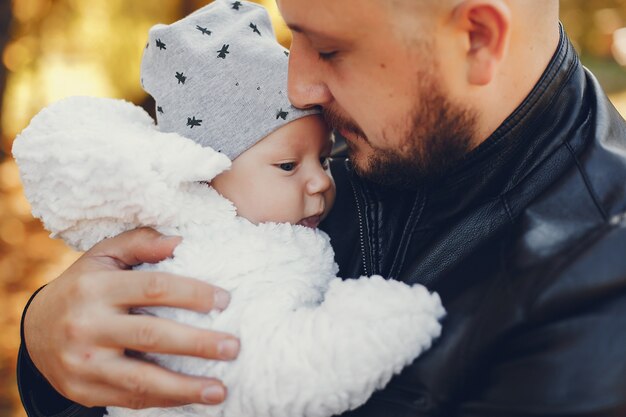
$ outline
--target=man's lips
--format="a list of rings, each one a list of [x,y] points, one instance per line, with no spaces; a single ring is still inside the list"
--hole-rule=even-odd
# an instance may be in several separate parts
[[[314,215],[301,220],[301,221],[297,223],[299,225],[310,228],[317,228],[321,220],[321,215]]]

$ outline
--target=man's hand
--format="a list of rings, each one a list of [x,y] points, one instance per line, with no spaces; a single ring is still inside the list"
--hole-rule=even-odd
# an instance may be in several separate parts
[[[33,363],[59,393],[73,401],[86,406],[119,406],[131,408],[141,408],[199,403],[213,404],[222,402],[225,397],[225,387],[217,380],[186,376],[169,371],[153,364],[126,356],[125,350],[166,353],[225,360],[233,359],[238,355],[239,341],[230,335],[206,331],[152,316],[129,315],[129,308],[144,306],[171,306],[202,312],[226,308],[230,299],[227,292],[196,280],[155,272],[127,271],[131,266],[143,263],[155,263],[170,256],[182,239],[175,237],[165,237],[150,229],[138,229],[101,242],[86,253],[60,276],[49,284],[34,298],[25,316],[24,331],[25,343]]]

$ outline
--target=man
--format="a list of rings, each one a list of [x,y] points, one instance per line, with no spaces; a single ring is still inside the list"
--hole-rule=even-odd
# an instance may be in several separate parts
[[[347,139],[351,161],[334,164],[339,200],[325,227],[333,239],[342,276],[377,273],[410,283],[423,283],[440,294],[448,312],[441,337],[432,348],[350,416],[512,416],[626,415],[626,256],[626,193],[623,183],[626,173],[626,126],[589,73],[582,67],[558,22],[558,0],[362,0],[278,0],[280,10],[293,31],[289,93],[297,107],[322,106],[330,123]],[[120,271],[128,266],[169,256],[177,242],[141,229],[101,243],[36,296],[26,311],[19,374],[24,404],[31,415],[100,415],[103,410],[85,408],[59,397],[51,387],[87,407],[109,404],[137,407],[221,400],[225,392],[220,383],[173,375],[123,356],[124,349],[170,352],[225,359],[236,357],[237,343],[230,335],[202,333],[176,325],[125,315],[129,305],[166,304],[203,311],[227,305],[227,295],[189,280],[173,281],[166,276]]]

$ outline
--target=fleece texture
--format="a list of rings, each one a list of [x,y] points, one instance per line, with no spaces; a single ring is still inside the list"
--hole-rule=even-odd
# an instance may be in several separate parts
[[[153,265],[143,264],[138,269],[165,271],[207,281],[231,292],[231,304],[224,312],[203,314],[172,308],[146,308],[142,311],[202,328],[233,333],[242,339],[239,358],[231,363],[170,355],[149,355],[152,359],[168,368],[185,373],[220,378],[228,388],[228,399],[220,406],[194,405],[176,408],[136,410],[108,407],[109,416],[328,417],[357,407],[424,351],[441,332],[440,320],[445,313],[438,296],[420,285],[410,286],[378,276],[344,280],[336,277],[337,269],[329,239],[323,232],[295,225],[270,223],[255,225],[237,215],[234,206],[206,183],[231,165],[228,157],[176,134],[159,132],[148,115],[136,106],[119,100],[76,97],[60,101],[39,113],[16,140],[13,150],[34,215],[41,219],[48,230],[78,250],[86,250],[100,240],[140,226],[149,226],[167,234],[184,236],[172,258]]]

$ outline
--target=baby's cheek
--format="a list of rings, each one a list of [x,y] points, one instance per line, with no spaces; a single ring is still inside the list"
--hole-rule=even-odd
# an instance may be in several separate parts
[[[268,204],[268,196],[254,191],[254,190],[241,187],[241,188],[233,192],[231,200],[234,204],[237,210],[238,215],[245,218],[255,224],[271,221],[266,218],[271,215],[271,211],[266,207]]]
[[[300,207],[296,207],[297,203],[293,198],[287,198],[284,192],[277,191],[265,195],[261,203],[256,206],[258,211],[264,222],[289,223],[295,224],[302,219]]]

